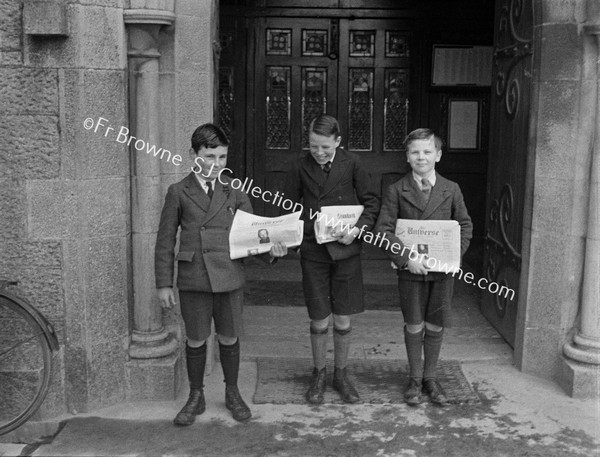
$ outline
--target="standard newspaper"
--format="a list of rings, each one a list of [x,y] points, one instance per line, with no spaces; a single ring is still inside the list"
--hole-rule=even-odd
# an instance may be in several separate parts
[[[324,206],[317,215],[314,223],[315,237],[318,244],[321,244],[335,241],[339,238],[333,236],[334,233],[348,230],[354,227],[364,209],[364,205],[338,205],[336,206]]]
[[[416,260],[416,256],[423,257],[422,263],[428,267],[430,271],[450,273],[460,268],[460,227],[458,222],[454,220],[423,220],[397,219],[395,234],[411,252],[410,258]]]
[[[295,247],[301,244],[303,236],[303,222],[300,218],[301,211],[277,217],[262,217],[240,210],[236,210],[229,237],[230,259],[237,259],[269,252],[274,243],[281,242],[288,247]]]

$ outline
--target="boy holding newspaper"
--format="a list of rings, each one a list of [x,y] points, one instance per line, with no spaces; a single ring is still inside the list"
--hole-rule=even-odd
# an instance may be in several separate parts
[[[406,403],[413,406],[420,404],[422,391],[428,394],[432,402],[441,405],[447,404],[447,400],[436,378],[436,369],[442,342],[444,328],[448,323],[454,280],[452,275],[441,272],[428,271],[427,257],[416,250],[398,249],[393,252],[388,246],[387,253],[398,268],[400,304],[405,323],[404,334],[409,366],[409,383],[404,395]],[[464,255],[469,245],[473,227],[458,184],[444,178],[435,172],[435,164],[440,161],[442,153],[442,141],[431,129],[421,128],[410,132],[404,142],[407,160],[413,170],[388,188],[385,193],[375,230],[402,247],[402,241],[396,235],[397,219],[438,220],[456,220],[460,226],[460,256]]]

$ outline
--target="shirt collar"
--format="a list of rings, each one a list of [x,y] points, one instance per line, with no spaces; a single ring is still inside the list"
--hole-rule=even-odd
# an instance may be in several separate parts
[[[432,170],[431,174],[426,178],[430,183],[432,187],[435,186],[436,180],[436,175],[435,170]],[[413,170],[412,173],[413,178],[417,183],[420,189],[421,187],[422,189],[422,184],[421,180],[422,178],[418,175]]]
[[[200,184],[203,189],[203,190],[207,191],[208,189],[208,185],[207,183],[208,181],[202,177],[200,173],[194,173],[195,176],[197,180]],[[213,182],[213,191],[214,189],[214,182],[215,180],[210,181]]]

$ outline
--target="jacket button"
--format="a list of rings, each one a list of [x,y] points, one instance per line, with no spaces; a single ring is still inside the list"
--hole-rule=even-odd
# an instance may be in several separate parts
[[[203,254],[205,254],[209,252],[209,250],[205,249],[206,250],[202,250]]]
[[[203,226],[199,229],[202,231],[206,230],[206,227]]]

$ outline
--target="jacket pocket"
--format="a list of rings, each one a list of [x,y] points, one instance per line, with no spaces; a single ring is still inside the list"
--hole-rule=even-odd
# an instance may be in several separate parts
[[[185,262],[192,262],[195,252],[193,251],[179,251],[176,256],[175,260]]]

